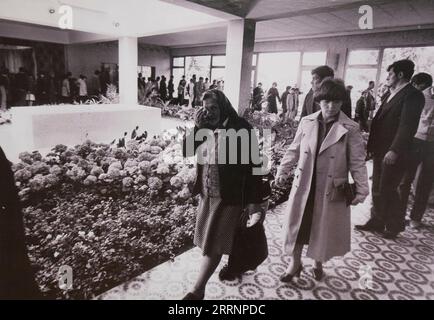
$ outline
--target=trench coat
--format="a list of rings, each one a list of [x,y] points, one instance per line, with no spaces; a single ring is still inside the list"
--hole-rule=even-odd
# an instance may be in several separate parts
[[[277,176],[288,176],[292,167],[297,164],[291,192],[288,200],[283,227],[284,242],[284,250],[291,254],[294,249],[308,198],[309,192],[311,186],[314,168],[316,168],[316,181],[314,202],[313,217],[308,247],[306,256],[324,263],[333,257],[345,255],[351,248],[351,230],[350,207],[347,206],[344,194],[338,187],[349,180],[349,171],[356,185],[356,194],[362,196],[364,200],[369,193],[368,179],[365,161],[366,152],[358,125],[350,119],[341,111],[338,120],[332,126],[322,144],[316,158],[319,125],[318,118],[320,111],[302,118],[293,142],[285,153],[278,171]]]

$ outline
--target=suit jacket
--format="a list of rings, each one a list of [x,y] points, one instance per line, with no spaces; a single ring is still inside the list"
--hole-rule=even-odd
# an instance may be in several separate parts
[[[316,112],[320,110],[320,107],[315,103],[314,98],[314,94],[312,89],[310,89],[310,90],[307,94],[303,103],[301,118]]]
[[[370,134],[368,142],[368,151],[375,156],[382,157],[390,150],[395,152],[401,157],[408,153],[414,136],[417,129],[421,113],[424,107],[425,99],[422,93],[410,84],[409,84],[399,91],[388,103],[386,95],[382,104],[372,122]]]

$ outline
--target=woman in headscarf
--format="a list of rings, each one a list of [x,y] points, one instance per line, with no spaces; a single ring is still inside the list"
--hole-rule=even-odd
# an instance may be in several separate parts
[[[206,284],[218,265],[223,254],[231,254],[235,232],[240,223],[240,219],[244,209],[251,214],[262,211],[259,204],[263,202],[261,193],[262,183],[262,178],[258,173],[254,173],[253,169],[259,169],[260,164],[255,164],[254,160],[259,154],[258,142],[250,124],[244,119],[239,116],[223,92],[216,89],[204,93],[204,106],[197,110],[195,117],[195,128],[184,138],[183,147],[184,158],[198,154],[196,180],[193,195],[200,194],[200,202],[197,215],[194,243],[202,249],[203,259],[197,281],[191,292],[184,297],[185,300],[200,300],[204,298]],[[231,146],[233,141],[231,131],[242,137],[235,137],[235,143]],[[207,136],[204,144],[203,136]]]
[[[281,281],[288,282],[294,277],[299,275],[303,268],[301,261],[302,250],[304,245],[308,245],[307,256],[315,260],[313,271],[314,278],[320,280],[323,276],[322,264],[336,256],[344,256],[351,248],[351,232],[350,209],[349,204],[355,205],[364,201],[369,193],[367,171],[365,161],[366,153],[362,137],[357,123],[348,118],[340,109],[346,97],[346,91],[344,85],[339,80],[325,80],[315,94],[315,101],[320,104],[321,110],[302,118],[293,142],[282,159],[276,178],[276,185],[284,186],[294,164],[298,164],[295,170],[295,175],[288,204],[284,226],[284,248],[293,258],[285,274],[281,277]],[[355,184],[353,195],[348,191],[352,189],[347,180],[350,172]]]

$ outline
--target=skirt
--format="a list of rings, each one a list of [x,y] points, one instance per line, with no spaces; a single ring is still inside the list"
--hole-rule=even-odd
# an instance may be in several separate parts
[[[298,233],[296,244],[300,245],[304,245],[309,244],[310,237],[313,219],[314,207],[315,196],[316,180],[316,174],[314,173],[313,175],[309,193],[307,201],[303,215],[301,224]],[[314,168],[315,173],[316,168]]]
[[[229,255],[231,253],[236,229],[239,227],[242,210],[241,206],[236,206],[224,204],[222,198],[217,198],[205,196],[201,196],[197,215],[194,239],[194,244],[202,249],[203,255],[221,255],[225,254]]]

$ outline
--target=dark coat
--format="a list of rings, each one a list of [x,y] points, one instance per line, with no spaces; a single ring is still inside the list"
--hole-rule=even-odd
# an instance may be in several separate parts
[[[314,113],[320,110],[320,108],[318,104],[314,102],[314,94],[312,88],[307,94],[304,101],[302,109],[301,118]]]
[[[368,142],[368,152],[373,154],[374,156],[383,157],[387,152],[391,150],[395,152],[400,156],[408,154],[411,145],[419,123],[421,113],[423,109],[425,101],[423,94],[409,83],[388,102],[387,101],[389,93],[385,97],[382,104],[372,122],[370,134]]]
[[[244,119],[239,116],[227,98],[222,91],[215,89],[208,92],[215,95],[220,109],[220,115],[221,119],[227,119],[227,124],[223,127],[227,130],[234,129],[237,133],[241,130],[247,130],[249,139],[247,140],[237,139],[237,158],[236,163],[232,164],[229,160],[230,152],[229,153],[230,145],[229,137],[226,137],[226,150],[223,149],[224,143],[218,144],[218,155],[226,154],[226,160],[224,164],[217,164],[218,168],[220,185],[220,195],[224,203],[230,205],[239,205],[243,206],[250,203],[262,203],[264,194],[262,185],[262,175],[253,175],[253,169],[262,165],[253,163],[252,155],[256,154],[259,158],[259,147],[256,135],[253,131],[253,127]],[[195,141],[196,134],[199,129],[196,125],[193,130],[184,138],[183,145],[183,153],[184,157],[192,157],[197,153],[197,148],[207,140]],[[201,183],[202,179],[203,164],[197,163],[196,180],[194,184],[193,194],[198,195],[202,189]],[[243,164],[241,154],[245,146],[249,152],[248,164]],[[193,150],[186,150],[191,145]],[[248,143],[248,146],[242,145],[242,143]]]
[[[252,175],[252,168],[261,166],[253,164],[251,157],[248,164],[241,164],[241,153],[242,149],[240,140],[238,140],[237,147],[237,164],[229,164],[229,138],[226,139],[226,156],[227,154],[226,164],[218,164],[221,197],[224,203],[230,205],[244,205],[250,203],[263,203],[262,180],[262,176]],[[250,146],[253,146],[251,152],[259,151],[256,136],[251,132],[252,127],[245,119],[238,117],[234,118],[230,118],[225,129],[233,129],[238,132],[241,129],[247,129],[249,133]],[[196,126],[193,131],[183,139],[183,153],[184,157],[190,157],[196,154],[197,149],[204,141],[194,141],[195,134],[200,129]],[[193,191],[193,195],[200,194],[202,189],[201,182],[201,177],[203,168],[203,164],[197,164],[196,178]],[[194,154],[187,154],[187,139],[194,142]]]
[[[270,88],[267,94],[267,103],[268,101],[267,111],[270,113],[276,113],[278,112],[276,99],[278,99],[280,103],[280,96],[278,91],[277,88],[271,87],[273,88]]]
[[[0,247],[0,300],[5,299],[36,299],[40,297],[29,262],[25,240],[23,217],[11,166],[11,165],[0,147]]]

